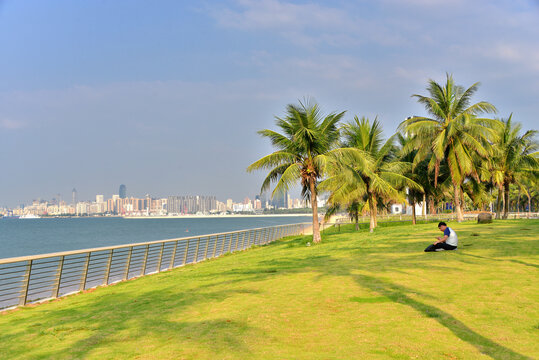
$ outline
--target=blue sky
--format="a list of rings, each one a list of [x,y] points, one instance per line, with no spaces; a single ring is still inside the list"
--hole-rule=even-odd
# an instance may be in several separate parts
[[[315,98],[326,112],[347,110],[347,120],[355,115],[378,116],[389,136],[406,116],[423,114],[423,109],[409,96],[415,93],[424,94],[428,78],[441,82],[449,71],[460,85],[469,86],[479,80],[482,84],[474,100],[488,100],[498,107],[500,117],[513,116],[525,129],[536,128],[539,105],[539,9],[538,1],[391,0],[371,1],[289,1],[279,0],[195,1],[38,1],[0,0],[0,155],[1,167],[0,206],[14,206],[36,198],[69,197],[72,187],[77,187],[80,199],[89,199],[98,193],[111,196],[122,182],[128,186],[128,195],[213,194],[221,200],[231,197],[237,200],[257,194],[264,173],[246,174],[245,167],[273,149],[255,131],[273,127],[274,116],[282,115],[286,105],[308,96]]]

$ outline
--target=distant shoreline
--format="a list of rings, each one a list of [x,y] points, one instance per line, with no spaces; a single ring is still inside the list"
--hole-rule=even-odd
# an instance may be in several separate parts
[[[313,216],[310,214],[256,214],[252,215],[242,214],[235,214],[233,215],[190,215],[168,216],[122,216],[123,219],[181,219],[204,218],[234,218],[257,217],[298,217]]]

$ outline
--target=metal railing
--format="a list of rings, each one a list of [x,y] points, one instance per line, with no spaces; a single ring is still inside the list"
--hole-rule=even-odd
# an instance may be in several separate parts
[[[189,237],[107,247],[53,253],[40,255],[0,259],[0,309],[4,309],[52,299],[98,286],[110,284],[202,261],[229,253],[244,250],[256,245],[264,245],[287,236],[302,234],[309,223],[300,223]]]

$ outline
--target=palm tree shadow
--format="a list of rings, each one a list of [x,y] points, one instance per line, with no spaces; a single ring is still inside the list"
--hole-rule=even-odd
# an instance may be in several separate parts
[[[460,252],[460,255],[472,257],[482,259],[493,261],[510,262],[532,267],[539,268],[539,265],[525,262],[520,260],[512,259],[500,259],[487,257],[465,253]]]
[[[61,337],[61,332],[80,332],[85,334],[67,347],[44,349],[39,349],[35,356],[58,359],[63,358],[85,358],[96,351],[106,348],[115,348],[125,341],[133,343],[141,342],[150,337],[157,338],[166,347],[169,343],[168,351],[173,352],[180,358],[184,355],[175,343],[195,343],[203,346],[217,357],[225,349],[231,348],[248,358],[253,355],[242,339],[246,335],[258,337],[262,336],[261,330],[246,323],[232,319],[220,318],[193,320],[178,318],[181,309],[186,309],[195,304],[220,302],[236,294],[252,293],[257,294],[258,290],[236,289],[217,291],[198,290],[187,293],[181,290],[162,289],[142,293],[136,298],[127,297],[120,292],[103,295],[95,298],[93,302],[82,308],[65,308],[37,315],[38,324],[34,328],[20,330]],[[143,355],[153,349],[133,348],[119,357],[131,357]],[[2,342],[10,343],[21,336],[21,332],[15,332],[7,336],[2,336]],[[169,306],[156,309],[149,304],[165,303]],[[21,357],[28,349],[23,343],[19,347]]]
[[[428,317],[432,318],[445,327],[462,340],[472,345],[482,353],[498,360],[509,359],[516,359],[531,360],[532,358],[522,355],[479,334],[454,317],[450,314],[434,306],[423,303],[407,295],[416,292],[399,285],[394,284],[385,280],[371,276],[355,274],[353,276],[359,284],[390,299],[394,302],[409,306]]]

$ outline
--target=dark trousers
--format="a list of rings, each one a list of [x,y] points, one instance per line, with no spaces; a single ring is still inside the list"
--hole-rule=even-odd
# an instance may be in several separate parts
[[[423,251],[428,252],[432,252],[437,251],[437,249],[451,250],[455,250],[457,247],[458,246],[454,246],[444,243],[446,242],[442,242],[435,245],[433,244],[430,245]]]

